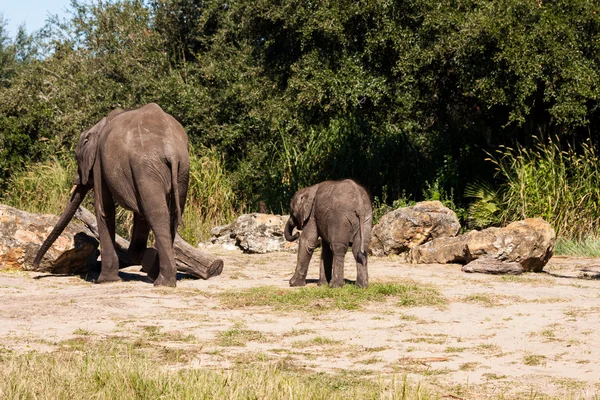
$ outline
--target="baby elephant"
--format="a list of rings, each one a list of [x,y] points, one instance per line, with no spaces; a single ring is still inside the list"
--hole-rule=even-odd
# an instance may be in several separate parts
[[[293,196],[290,206],[290,217],[284,230],[286,241],[293,241],[300,237],[296,270],[294,275],[290,280],[290,286],[304,286],[311,257],[320,237],[322,238],[322,250],[320,266],[319,286],[329,283],[330,287],[341,287],[344,283],[344,258],[349,245],[352,244],[352,251],[357,264],[357,275],[356,286],[364,288],[368,287],[367,254],[372,225],[372,207],[370,197],[364,188],[352,180],[347,179],[342,181],[326,181],[300,190]],[[292,235],[294,228],[303,232]]]

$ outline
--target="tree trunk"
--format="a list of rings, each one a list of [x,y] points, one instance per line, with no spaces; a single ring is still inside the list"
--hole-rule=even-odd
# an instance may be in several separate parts
[[[177,270],[184,273],[203,279],[208,279],[211,277],[220,275],[223,268],[223,261],[190,245],[177,233],[174,243],[174,248]],[[117,252],[121,268],[133,265],[127,251],[129,247],[129,241],[117,235],[115,239]],[[96,218],[93,213],[83,207],[79,207],[74,216],[85,224],[92,233],[98,238],[98,232],[96,222]],[[156,254],[154,249],[148,249],[148,257],[145,257],[144,264],[153,263]]]

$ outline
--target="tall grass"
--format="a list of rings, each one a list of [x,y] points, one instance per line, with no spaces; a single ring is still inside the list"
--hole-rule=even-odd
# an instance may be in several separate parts
[[[59,158],[55,157],[44,163],[32,164],[13,175],[4,194],[1,199],[2,202],[16,208],[33,213],[44,213],[59,214],[70,199],[70,192],[77,170],[77,166],[75,160],[71,158]]]
[[[425,400],[437,398],[423,387],[409,383],[406,378],[376,381],[340,374],[325,374],[302,371],[284,362],[267,364],[250,365],[229,370],[218,369],[196,369],[184,364],[169,366],[134,345],[113,340],[106,340],[99,343],[90,342],[78,351],[62,349],[52,353],[40,353],[32,352],[24,354],[0,353],[0,397],[10,399],[238,399],[381,399]]]
[[[552,225],[558,236],[568,239],[579,240],[591,237],[597,237],[600,227],[600,165],[596,151],[590,141],[586,141],[576,148],[569,146],[563,148],[554,140],[537,140],[536,145],[529,149],[521,147],[511,148],[502,146],[497,155],[488,159],[496,165],[498,175],[505,182],[497,193],[500,220],[504,223],[530,217],[541,217]]]
[[[222,155],[211,149],[196,150],[192,148],[190,152],[190,181],[183,223],[179,230],[183,238],[194,245],[199,240],[208,238],[211,227],[231,221],[236,215],[236,197],[231,183],[224,168]],[[28,165],[25,169],[13,175],[5,192],[0,201],[11,206],[28,212],[60,214],[70,198],[70,190],[77,172],[77,166],[74,157],[54,158],[46,162]],[[133,219],[130,212],[117,208],[117,230],[120,235],[128,236]],[[82,205],[93,210],[93,195],[91,191]]]
[[[181,236],[191,244],[195,244],[200,240],[208,239],[212,227],[229,222],[239,213],[243,211],[243,206],[238,204],[235,192],[224,166],[224,157],[214,149],[192,149],[190,151],[190,179],[186,206],[183,218],[183,225],[180,229]]]

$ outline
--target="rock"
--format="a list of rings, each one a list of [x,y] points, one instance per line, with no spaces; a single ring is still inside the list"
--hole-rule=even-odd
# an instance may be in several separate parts
[[[439,238],[410,250],[406,260],[412,263],[456,263],[467,264],[479,258],[488,257],[503,262],[514,262],[519,263],[525,272],[540,272],[553,254],[556,237],[553,228],[546,222],[539,218],[531,218],[514,222],[503,228],[490,228],[480,231],[472,231],[456,237]]]
[[[257,253],[262,254],[271,252],[286,251],[297,251],[297,241],[290,243],[285,240],[283,231],[289,216],[283,216],[270,214],[253,213],[240,215],[233,223],[223,226],[218,226],[212,229],[210,243],[212,245],[219,245],[226,248],[239,248],[248,253]]]
[[[0,269],[14,269],[33,270],[33,261],[40,246],[58,221],[58,216],[52,215],[45,215],[28,213],[5,205],[0,204]],[[75,221],[71,221],[46,254],[40,265],[39,271],[52,271],[59,256],[66,251],[74,248],[75,237],[80,232],[91,235],[88,229]],[[87,249],[79,248],[77,257],[64,256],[58,268],[64,268],[67,262],[88,262],[88,256],[92,258],[96,248],[81,245]]]
[[[405,252],[430,240],[442,237],[451,237],[456,235],[460,228],[460,224],[455,213],[438,201],[425,201],[409,207],[400,208],[385,214],[373,228],[369,248],[373,255],[380,256]]]
[[[485,256],[474,260],[462,267],[463,272],[473,273],[473,272],[493,274],[510,274],[515,275],[523,273],[524,269],[522,265],[516,262],[501,261],[501,260],[488,256]]]

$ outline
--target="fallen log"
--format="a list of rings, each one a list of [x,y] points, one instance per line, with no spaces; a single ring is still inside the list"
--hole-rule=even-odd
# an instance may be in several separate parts
[[[217,258],[190,245],[177,233],[174,243],[174,250],[177,270],[184,273],[203,279],[208,279],[221,274],[224,265],[223,260]],[[138,264],[132,261],[127,251],[129,247],[129,241],[116,234],[115,240],[115,244],[121,268]],[[80,206],[74,216],[83,223],[92,233],[98,240],[99,238],[96,217],[88,210]],[[149,272],[155,264],[156,254],[156,250],[152,248],[148,248],[145,253],[142,265],[144,271]]]

